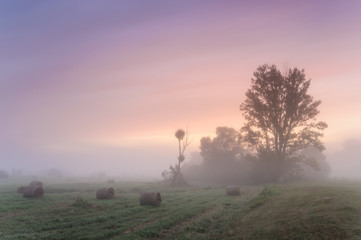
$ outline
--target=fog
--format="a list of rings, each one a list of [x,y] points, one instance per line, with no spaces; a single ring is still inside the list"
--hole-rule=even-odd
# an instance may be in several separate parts
[[[175,138],[173,144],[165,145],[157,145],[138,147],[118,148],[120,147],[83,146],[76,150],[55,154],[51,152],[30,151],[29,149],[20,148],[15,146],[1,149],[3,154],[0,169],[8,171],[11,176],[27,175],[34,176],[45,176],[64,177],[68,176],[95,177],[112,177],[131,180],[160,180],[162,171],[167,170],[170,164],[176,163],[177,147],[177,143]],[[327,149],[325,156],[325,160],[329,165],[331,169],[328,179],[338,179],[361,180],[361,140],[357,139],[347,139],[340,145],[338,150]],[[245,179],[250,175],[249,166],[240,164],[227,167],[227,163],[220,161],[220,164],[215,170],[208,167],[202,168],[203,159],[198,152],[196,152],[198,142],[193,142],[192,146],[186,154],[186,159],[183,166],[185,172],[185,176],[190,178],[191,182],[200,175],[207,175],[210,184],[222,178],[226,179],[233,175],[243,175]],[[195,165],[199,168],[192,169]]]
[[[184,168],[203,165],[203,159],[191,153],[199,151],[200,138],[213,135],[217,126],[231,126],[238,131],[245,122],[239,107],[245,99],[245,92],[249,87],[253,73],[260,64],[268,63],[280,66],[289,65],[303,69],[312,81],[309,94],[322,101],[319,118],[330,125],[322,139],[326,147],[325,157],[331,168],[330,177],[354,179],[361,175],[360,83],[361,75],[360,65],[361,57],[357,50],[361,49],[360,2],[354,1],[341,2],[283,1],[229,1],[226,5],[221,1],[155,1],[151,3],[147,1],[0,1],[0,169],[15,175],[47,175],[51,169],[57,169],[65,176],[113,176],[130,179],[162,179],[161,173],[177,162],[177,141],[174,136],[175,129],[189,127],[193,139],[185,154]],[[220,161],[220,173],[212,167],[199,169],[205,175],[227,175],[227,166],[238,177],[250,175],[248,164],[237,162],[224,166]],[[200,173],[193,169],[194,176]]]
[[[24,175],[47,175],[49,169],[55,168],[60,170],[63,176],[85,176],[104,175],[129,179],[160,179],[162,170],[167,169],[172,162],[176,161],[176,142],[175,140],[173,149],[168,146],[156,145],[140,147],[127,147],[127,148],[90,145],[81,147],[77,146],[75,150],[60,151],[56,153],[53,151],[32,151],[28,149],[23,149],[19,147],[14,149],[2,149],[2,155],[1,169],[5,169],[9,172],[20,172]]]
[[[330,164],[332,170],[331,171],[330,177],[342,179],[361,180],[361,139],[349,139],[344,141],[342,145],[340,146],[340,150],[334,151],[331,150],[329,154],[327,154],[327,160]]]

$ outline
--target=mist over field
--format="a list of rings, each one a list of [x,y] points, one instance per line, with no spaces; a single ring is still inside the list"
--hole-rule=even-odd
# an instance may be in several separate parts
[[[55,154],[47,152],[23,152],[17,156],[13,156],[15,160],[11,162],[7,162],[2,166],[9,171],[16,170],[21,170],[22,174],[27,175],[47,175],[48,170],[54,168],[61,170],[63,176],[85,176],[96,175],[99,173],[109,176],[115,176],[133,179],[161,179],[160,172],[169,166],[169,159],[176,159],[174,152],[167,150],[166,146],[159,146],[158,149],[133,147],[125,148],[93,146],[82,150],[77,150],[59,154]]]
[[[228,239],[281,240],[322,239],[361,240],[361,0],[317,0],[288,1],[284,0],[106,0],[47,1],[43,0],[0,0],[0,240],[57,240],[172,239],[209,240]]]
[[[28,150],[13,149],[6,147],[7,152],[13,150],[11,155],[7,156],[12,161],[2,161],[1,169],[8,171],[10,175],[17,176],[29,175],[34,176],[66,177],[68,176],[117,177],[122,179],[141,180],[149,180],[162,179],[161,173],[176,161],[177,151],[177,143],[171,134],[169,140],[169,144],[159,144],[149,143],[150,146],[131,146],[127,147],[107,146],[74,146],[74,149],[66,153],[54,154],[50,151],[40,152],[36,152]],[[326,150],[324,154],[331,170],[329,176],[332,179],[339,179],[360,180],[361,159],[360,158],[361,141],[357,139],[350,139],[336,145],[334,149],[328,149],[326,141]],[[186,158],[184,165],[186,169],[192,166],[198,166],[202,164],[203,159],[199,151],[199,143],[193,140],[189,151],[185,154]],[[57,170],[54,175],[53,169]]]
[[[57,169],[64,175],[76,176],[103,175],[131,178],[162,179],[161,173],[177,162],[178,148],[174,133],[176,129],[189,127],[192,141],[185,153],[185,167],[193,164],[192,152],[200,152],[201,138],[215,135],[215,129],[220,126],[230,126],[238,131],[246,122],[239,108],[250,85],[253,72],[262,64],[275,64],[282,72],[294,67],[305,70],[306,78],[311,80],[309,94],[321,102],[318,118],[328,124],[322,139],[326,149],[323,153],[331,169],[329,177],[358,179],[360,166],[360,143],[361,137],[359,104],[360,100],[360,55],[355,53],[360,47],[359,11],[361,7],[358,1],[302,2],[266,1],[254,2],[190,1],[168,2],[126,1],[101,3],[97,1],[57,2],[35,1],[0,1],[1,56],[0,61],[0,169],[15,175],[46,175],[51,169]],[[201,156],[196,162],[202,164]]]
[[[327,155],[327,159],[330,164],[332,168],[331,177],[355,180],[361,180],[361,175],[359,170],[361,167],[361,157],[360,153],[361,145],[361,140],[357,139],[349,139],[344,142],[338,150],[334,150],[331,154]]]

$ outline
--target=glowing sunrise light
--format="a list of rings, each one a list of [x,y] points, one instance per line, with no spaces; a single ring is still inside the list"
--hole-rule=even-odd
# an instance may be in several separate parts
[[[300,1],[257,1],[156,1],[152,3],[128,1],[105,2],[87,1],[4,1],[0,4],[1,58],[0,100],[1,154],[5,167],[10,169],[22,165],[24,158],[31,162],[41,161],[45,167],[61,164],[64,157],[81,163],[93,158],[86,153],[97,150],[99,155],[94,162],[110,148],[118,150],[102,161],[115,161],[119,158],[126,159],[128,148],[137,149],[139,154],[132,161],[141,164],[144,158],[140,154],[145,149],[154,150],[154,157],[163,156],[163,160],[154,160],[154,173],[169,165],[176,144],[173,134],[176,129],[190,126],[192,140],[190,151],[199,151],[199,140],[205,136],[214,136],[217,126],[227,126],[238,130],[245,123],[238,106],[246,99],[244,93],[249,87],[253,73],[259,65],[266,63],[305,69],[306,76],[311,79],[310,94],[321,101],[319,120],[329,123],[324,139],[328,154],[350,138],[361,139],[360,119],[361,85],[360,56],[361,42],[361,3],[357,1],[332,1],[328,2]]]

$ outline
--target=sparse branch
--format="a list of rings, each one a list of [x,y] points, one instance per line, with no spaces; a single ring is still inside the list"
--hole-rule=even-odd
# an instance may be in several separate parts
[[[190,134],[188,130],[188,127],[185,132],[185,138],[182,143],[182,149],[181,154],[184,155],[184,153],[187,148],[190,144],[189,138]]]
[[[177,156],[178,161],[174,166],[170,165],[171,175],[171,185],[174,186],[184,185],[185,183],[181,173],[181,164],[185,159],[184,153],[187,148],[189,145],[189,135],[188,131],[189,130],[185,131],[182,129],[178,129],[175,133],[175,137],[177,138],[178,142],[178,153],[179,151],[178,158]]]

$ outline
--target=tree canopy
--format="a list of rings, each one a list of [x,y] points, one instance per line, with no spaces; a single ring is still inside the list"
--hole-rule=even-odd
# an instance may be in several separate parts
[[[242,152],[241,150],[239,138],[240,137],[239,132],[232,128],[226,127],[217,127],[216,132],[217,136],[212,139],[209,137],[204,137],[200,140],[201,144],[200,148],[201,150],[201,155],[204,159],[206,163],[208,162],[212,162],[216,161],[222,164],[226,161],[236,160],[237,155],[238,155]]]
[[[254,77],[251,80],[251,86],[246,93],[246,100],[239,106],[246,121],[241,130],[242,136],[242,141],[249,152],[258,161],[271,171],[269,178],[270,181],[276,181],[295,170],[298,163],[305,160],[302,154],[302,150],[308,147],[313,147],[321,151],[325,149],[324,145],[320,139],[323,135],[322,131],[327,127],[326,123],[321,121],[317,122],[316,117],[319,113],[318,108],[322,101],[316,100],[307,93],[310,86],[311,80],[307,80],[304,71],[296,68],[286,70],[284,74],[279,71],[275,65],[269,65],[265,64],[260,66],[254,73]]]
[[[240,133],[233,128],[227,127],[216,127],[216,136],[212,138],[210,137],[203,137],[201,140],[200,150],[201,150],[200,154],[203,158],[202,163],[192,168],[190,167],[186,168],[186,174],[188,178],[199,183],[216,184],[224,185],[225,184],[231,184],[250,183],[249,178],[250,168],[248,162],[244,161],[242,147],[240,141]]]

